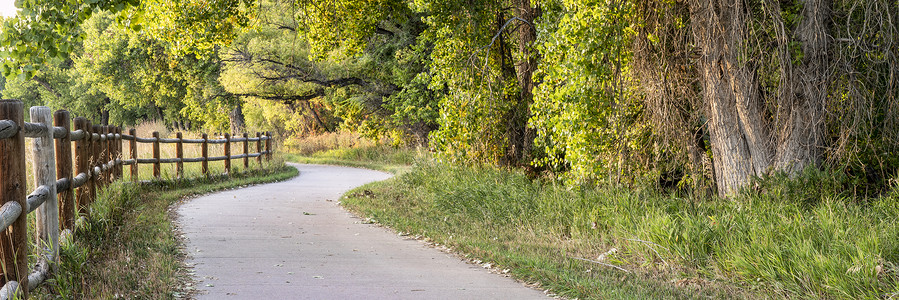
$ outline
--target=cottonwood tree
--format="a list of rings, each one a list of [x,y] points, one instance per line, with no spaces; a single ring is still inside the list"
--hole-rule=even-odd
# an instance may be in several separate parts
[[[259,3],[259,13],[253,29],[240,34],[223,56],[227,66],[221,81],[231,94],[248,99],[280,102],[303,119],[307,125],[291,127],[302,128],[303,132],[333,131],[339,126],[354,128],[373,136],[397,133],[395,137],[402,139],[409,135],[417,135],[419,143],[426,142],[426,137],[432,126],[435,113],[427,114],[427,110],[436,111],[436,104],[431,109],[427,107],[432,98],[416,77],[423,73],[427,48],[415,45],[424,26],[418,15],[404,7],[391,7],[391,2],[341,1],[324,3],[304,2],[264,1]],[[413,95],[407,87],[417,89]],[[350,7],[344,10],[336,10],[337,7]]]

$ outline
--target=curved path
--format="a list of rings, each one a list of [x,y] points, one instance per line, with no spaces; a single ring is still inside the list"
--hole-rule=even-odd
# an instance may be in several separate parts
[[[360,220],[338,206],[337,198],[349,189],[369,182],[387,179],[389,174],[367,170],[343,167],[312,165],[293,165],[300,170],[300,176],[287,181],[216,193],[191,200],[178,208],[179,220],[194,277],[197,281],[198,299],[547,299],[542,293],[473,265],[414,240],[406,240],[375,225],[361,224]]]

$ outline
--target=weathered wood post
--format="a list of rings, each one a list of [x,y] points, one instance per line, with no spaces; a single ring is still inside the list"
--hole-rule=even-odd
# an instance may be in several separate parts
[[[112,146],[111,127],[108,125],[102,125],[102,134],[106,137],[103,141],[102,148],[103,153],[101,161],[102,168],[107,167],[113,156],[112,150]],[[112,181],[112,175],[113,171],[111,168],[107,168],[107,170],[103,171],[102,178],[104,186],[108,186]]]
[[[99,189],[103,187],[103,184],[101,174],[96,172],[96,167],[98,167],[103,159],[102,134],[102,126],[98,125],[92,125],[91,128],[92,136],[97,135],[92,139],[91,168],[94,172],[93,176],[91,176],[91,180],[93,181],[92,186],[94,190],[91,195],[91,203],[95,200]],[[99,172],[103,172],[101,168]]]
[[[266,159],[271,161],[272,157],[272,133],[273,132],[270,131],[266,132],[266,134],[267,138],[265,142],[266,146]]]
[[[258,153],[257,160],[258,167],[261,168],[262,166],[263,155],[262,154],[262,137],[260,132],[256,132],[256,139],[257,137],[256,146],[256,153]]]
[[[153,156],[154,160],[153,167],[153,175],[155,179],[159,180],[161,177],[160,156],[159,139],[159,132],[154,131],[152,134],[154,140],[152,146]]]
[[[23,103],[18,100],[0,100],[0,120],[10,120],[15,124],[15,128],[9,127],[2,131],[15,131],[9,138],[0,140],[0,205],[10,202],[18,202],[22,210],[10,228],[1,228],[0,233],[0,258],[2,258],[2,275],[0,275],[0,283],[4,284],[9,281],[18,281],[23,297],[27,297],[28,262],[27,228],[26,220],[27,220],[26,184],[25,165]]]
[[[39,248],[43,250],[42,257],[53,266],[57,266],[59,230],[59,210],[56,192],[56,178],[57,174],[53,133],[53,120],[51,108],[42,106],[30,107],[30,115],[32,123],[38,123],[48,129],[42,136],[32,139],[33,167],[34,182],[35,188],[46,187],[48,195],[45,201],[37,209],[35,213],[35,220],[36,242]]]
[[[99,154],[99,136],[98,134],[99,126],[94,124],[90,121],[88,121],[88,133],[90,141],[89,162],[88,168],[90,172],[88,174],[90,183],[86,185],[90,188],[84,211],[86,217],[90,212],[90,206],[96,198],[97,192],[100,187],[98,180],[99,174],[96,173],[95,168],[97,165]]]
[[[115,148],[115,158],[117,162],[115,170],[115,180],[123,178],[123,172],[124,166],[122,161],[124,157],[122,153],[123,147],[123,139],[122,134],[123,132],[121,127],[114,127],[116,137]]]
[[[90,202],[90,191],[92,190],[90,176],[91,172],[90,167],[90,152],[92,147],[90,142],[91,136],[89,121],[82,117],[74,118],[74,125],[76,130],[81,130],[83,134],[82,139],[75,141],[75,167],[77,174],[86,174],[88,179],[84,183],[76,192],[76,209],[79,215],[85,216],[87,212],[87,206]]]
[[[225,141],[224,146],[224,153],[225,159],[224,163],[225,169],[225,173],[229,175],[231,174],[231,137],[229,133],[225,133],[224,136]]]
[[[209,176],[208,161],[208,136],[205,132],[202,135],[201,152],[203,159],[201,163],[201,169],[203,174],[208,177]]]
[[[70,115],[68,111],[62,110],[57,110],[54,114],[54,126],[64,128],[64,136],[58,140],[55,146],[56,156],[56,164],[57,178],[61,179],[66,178],[68,183],[65,189],[56,190],[59,204],[59,221],[62,229],[74,230],[75,214],[74,197],[73,193],[74,185],[72,173],[72,149],[70,131]]]
[[[248,148],[249,150],[248,143],[248,137],[249,139],[248,132],[247,134],[246,132],[242,134],[243,140],[244,138],[243,145],[243,151],[244,155],[243,162],[244,171],[248,170],[249,168],[249,156]]]
[[[129,130],[129,134],[134,138],[129,141],[130,149],[130,158],[135,162],[130,166],[131,171],[131,175],[132,181],[137,182],[139,179],[139,170],[138,156],[137,145],[137,134],[136,129],[133,128]]]
[[[176,146],[176,157],[180,160],[176,164],[176,170],[177,178],[183,178],[183,161],[184,157],[183,152],[183,133],[179,132],[175,134],[177,139]]]
[[[110,162],[113,162],[113,165],[109,167],[106,176],[107,185],[109,185],[115,181],[115,168],[114,161],[116,157],[116,151],[115,143],[116,145],[115,134],[115,130],[114,126],[108,125],[104,127],[108,128],[107,129],[107,155],[108,159],[105,163],[106,163],[108,167]]]

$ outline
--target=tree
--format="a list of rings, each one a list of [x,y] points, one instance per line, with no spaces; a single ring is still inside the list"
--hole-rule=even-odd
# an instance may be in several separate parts
[[[81,38],[79,29],[81,24],[89,18],[94,12],[103,10],[113,12],[119,12],[137,4],[139,0],[94,0],[90,1],[76,0],[51,1],[29,0],[20,0],[15,3],[21,9],[15,18],[4,19],[0,31],[0,46],[4,49],[0,53],[0,58],[3,62],[0,66],[0,72],[7,78],[18,76],[23,80],[31,78],[35,73],[47,64],[53,64],[55,60],[65,60],[75,49]]]
[[[428,15],[427,21],[428,29],[422,36],[435,45],[431,55],[432,81],[430,87],[435,90],[445,90],[446,94],[440,100],[439,128],[430,136],[435,147],[449,156],[458,159],[503,163],[513,165],[526,163],[530,160],[533,132],[526,125],[530,115],[529,107],[532,101],[532,72],[536,69],[539,59],[532,49],[535,35],[534,20],[539,17],[539,9],[528,1],[485,1],[474,3],[458,1],[416,1],[413,8]]]
[[[750,49],[761,49],[750,43],[752,35],[759,35],[751,30],[751,12],[744,2],[698,1],[691,4],[692,28],[696,43],[701,52],[699,67],[708,114],[712,153],[714,158],[716,181],[720,195],[731,194],[746,184],[751,177],[764,175],[771,169],[794,174],[809,166],[816,166],[821,157],[823,142],[823,115],[826,93],[825,67],[828,61],[826,33],[829,21],[830,4],[826,1],[810,0],[803,3],[795,14],[799,20],[793,28],[793,34],[789,34],[782,18],[785,11],[772,2],[767,8],[774,23],[774,35],[780,60],[778,72],[782,77],[773,112],[766,109],[759,80],[759,62],[749,58],[754,56]],[[801,55],[790,51],[791,42],[801,44]]]
[[[290,125],[301,133],[329,131],[342,127],[360,131],[370,136],[390,135],[404,142],[417,129],[420,143],[432,127],[437,105],[429,105],[433,100],[421,79],[425,68],[428,48],[418,44],[418,37],[424,26],[419,16],[407,9],[384,10],[392,3],[340,1],[331,3],[287,3],[279,1],[264,1],[259,4],[259,12],[254,29],[241,33],[224,56],[226,67],[221,79],[228,92],[256,103],[260,100],[275,101],[285,104],[291,112],[300,114],[307,125]],[[323,30],[328,24],[343,23],[340,30]],[[329,9],[344,6],[357,8],[339,12]]]
[[[559,171],[564,171],[569,181],[582,183],[602,179],[618,182],[629,174],[644,168],[626,158],[637,155],[647,147],[648,128],[642,119],[643,109],[626,68],[633,57],[628,45],[632,43],[636,23],[634,4],[627,1],[588,1],[584,2],[565,2],[558,5],[549,5],[538,28],[546,34],[537,46],[543,56],[543,62],[538,70],[539,79],[542,83],[537,89],[529,125],[537,131],[537,143],[546,155],[534,163]]]

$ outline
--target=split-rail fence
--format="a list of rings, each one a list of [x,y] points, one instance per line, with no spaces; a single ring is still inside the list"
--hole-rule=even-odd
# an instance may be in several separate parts
[[[261,163],[263,158],[272,159],[272,138],[270,132],[250,137],[245,132],[241,138],[232,138],[228,133],[219,139],[209,139],[205,133],[200,139],[186,139],[178,132],[176,138],[160,138],[157,131],[149,138],[137,137],[134,129],[123,135],[121,127],[92,125],[90,121],[81,117],[71,120],[69,112],[62,110],[51,113],[50,107],[30,107],[31,122],[24,122],[23,102],[16,100],[0,100],[0,229],[0,263],[2,267],[0,277],[0,299],[23,298],[47,278],[58,263],[60,235],[70,239],[78,217],[88,217],[90,204],[94,201],[98,190],[123,177],[123,166],[130,166],[131,180],[138,181],[138,164],[153,164],[153,177],[160,178],[160,163],[175,163],[177,177],[183,176],[183,163],[201,162],[203,175],[210,176],[208,161],[224,161],[226,174],[231,172],[231,160],[242,159],[245,170],[249,167],[249,158],[255,158]],[[38,262],[29,271],[27,231],[27,214],[35,211],[35,234],[40,251]],[[25,138],[32,138],[34,190],[27,195]],[[201,144],[202,157],[183,158],[183,144]],[[160,143],[176,144],[176,158],[160,158]],[[137,143],[152,143],[153,158],[138,158]],[[223,144],[224,156],[208,157],[208,144]],[[130,159],[123,159],[122,151],[124,140],[130,144]],[[242,154],[232,155],[231,144],[242,145]],[[249,142],[255,142],[256,153],[249,153]]]

